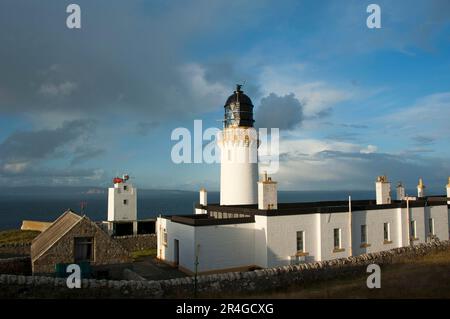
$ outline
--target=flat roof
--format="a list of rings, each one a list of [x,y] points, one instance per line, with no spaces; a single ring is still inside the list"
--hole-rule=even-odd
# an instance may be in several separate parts
[[[321,201],[318,202],[278,203],[278,208],[269,210],[259,210],[257,205],[229,205],[211,204],[205,206],[198,204],[194,207],[205,210],[209,213],[207,214],[161,216],[175,222],[195,226],[223,225],[232,224],[249,223],[254,222],[256,216],[281,216],[296,215],[340,213],[347,213],[349,210],[349,201]],[[351,200],[352,212],[372,210],[378,210],[407,207],[407,200],[399,201],[395,200],[390,204],[377,205],[375,200]],[[409,207],[444,206],[448,207],[447,202],[450,198],[443,196],[430,196],[409,201]]]

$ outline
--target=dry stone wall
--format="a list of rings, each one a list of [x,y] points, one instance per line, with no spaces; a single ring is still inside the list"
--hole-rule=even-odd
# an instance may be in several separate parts
[[[229,295],[235,292],[261,292],[309,282],[349,276],[365,273],[367,265],[374,263],[379,265],[390,264],[409,258],[423,256],[431,252],[450,250],[450,241],[436,242],[421,244],[416,246],[399,248],[381,252],[333,260],[244,272],[233,272],[229,273],[199,276],[197,284],[199,293],[220,296],[224,291]],[[194,277],[189,277],[158,281],[144,281],[132,280],[128,281],[88,280],[82,280],[82,289],[67,289],[65,279],[39,277],[4,275],[0,275],[0,297],[18,297],[37,296],[53,298],[75,297],[82,298],[115,297],[153,298],[189,297],[193,295]]]
[[[0,273],[3,274],[13,274],[30,275],[31,273],[31,258],[29,257],[17,257],[13,258],[10,258],[0,259]]]
[[[0,254],[17,255],[29,256],[30,255],[31,243],[8,243],[6,244],[0,244]]]
[[[112,238],[117,242],[124,248],[129,252],[151,249],[156,249],[157,243],[156,238],[156,234],[141,234],[143,235],[125,236],[117,236]]]

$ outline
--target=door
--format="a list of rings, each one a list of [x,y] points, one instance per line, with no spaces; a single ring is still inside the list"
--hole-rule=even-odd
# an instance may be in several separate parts
[[[178,239],[174,239],[174,265],[177,266],[179,265],[179,241]]]

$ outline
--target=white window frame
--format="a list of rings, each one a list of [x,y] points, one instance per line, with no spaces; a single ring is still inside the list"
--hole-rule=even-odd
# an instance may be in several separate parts
[[[334,228],[333,231],[333,245],[334,249],[338,249],[338,250],[342,249],[342,233],[341,228]],[[338,246],[335,245],[336,241],[335,234],[336,236],[336,229],[338,232],[337,231],[338,237]]]
[[[301,230],[296,232],[296,245],[297,253],[304,253],[306,252],[305,243],[305,231]],[[299,233],[301,233],[302,242],[302,246],[301,249],[298,249],[298,243]]]
[[[167,246],[167,232],[166,228],[163,228],[162,233],[162,244],[165,246]]]
[[[360,236],[361,244],[368,244],[368,229],[367,224],[362,224],[360,227]],[[365,238],[363,238],[363,227],[365,230]]]
[[[391,233],[390,224],[389,222],[385,222],[383,225],[383,235],[384,241],[390,242],[391,240]],[[385,236],[386,232],[387,234],[387,239]],[[387,227],[387,232],[386,230]]]
[[[428,223],[429,223],[428,227],[429,235],[431,236],[435,236],[435,227],[434,218],[429,218]]]
[[[416,220],[411,220],[410,225],[411,236],[413,239],[417,239],[417,224]]]

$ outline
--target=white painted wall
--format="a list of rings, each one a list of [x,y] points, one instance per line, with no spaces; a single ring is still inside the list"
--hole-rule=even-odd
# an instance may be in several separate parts
[[[131,183],[116,183],[113,187],[108,189],[108,221],[137,221],[137,189],[133,187]],[[127,204],[124,204],[124,200],[127,200]],[[126,186],[127,190],[124,190]]]
[[[303,215],[275,216],[267,217],[267,267],[273,267],[283,265],[289,265],[291,262],[291,257],[296,255],[297,251],[297,231],[304,231],[304,241],[305,249],[308,254],[305,258],[306,262],[314,261],[320,259],[320,242],[317,241],[318,234],[317,233],[318,229],[316,226],[319,214],[305,214]]]
[[[179,240],[179,265],[182,267],[193,271],[195,268],[195,227],[178,223],[175,223],[165,218],[158,217],[156,225],[157,241],[157,257],[170,263],[175,263],[175,240]],[[165,228],[167,235],[167,244],[163,244],[163,234]]]
[[[259,215],[256,215],[255,218],[254,230],[255,246],[255,252],[254,256],[255,260],[255,265],[265,268],[269,267],[268,266],[268,256],[267,241],[268,235],[267,226],[268,220],[267,222],[268,217]]]
[[[320,214],[321,228],[321,248],[322,260],[328,260],[332,259],[348,257],[349,255],[349,224],[348,213],[334,213],[332,214]],[[341,252],[333,252],[334,248],[334,228],[340,228],[342,236],[342,248],[345,250]]]
[[[308,214],[284,216],[255,216],[255,223],[196,227],[175,223],[163,218],[157,218],[157,232],[159,235],[160,227],[168,229],[168,246],[162,246],[158,237],[158,257],[173,262],[173,239],[179,239],[180,245],[180,265],[193,272],[195,268],[195,246],[200,244],[198,272],[218,270],[254,265],[262,267],[272,267],[291,264],[291,256],[296,255],[296,238],[297,231],[305,231],[305,247],[310,256],[305,261],[311,261],[328,260],[337,258],[348,257],[350,253],[349,232],[349,214],[345,212],[327,214]],[[409,245],[407,214],[407,208],[393,208],[352,212],[352,254],[356,255],[381,251]],[[436,236],[442,240],[449,238],[449,211],[446,205],[439,206],[410,208],[411,220],[416,220],[418,240],[414,244],[423,243],[428,235],[426,230],[429,216],[434,219]],[[341,247],[346,250],[340,252],[334,252],[334,228],[341,228]],[[367,224],[368,241],[369,247],[361,247],[361,228],[362,224]],[[390,238],[393,243],[384,243],[384,234],[383,225],[386,221],[390,223]]]
[[[376,252],[400,247],[400,236],[399,231],[401,231],[399,227],[398,211],[397,207],[392,209],[383,209],[377,210],[357,211],[352,213],[352,254],[357,255]],[[366,224],[367,238],[367,243],[371,246],[365,247],[361,247],[361,226]],[[384,223],[390,223],[390,238],[392,242],[391,244],[384,243]]]
[[[199,260],[198,271],[201,272],[213,270],[227,269],[255,265],[255,246],[254,223],[248,223],[246,224],[218,225],[214,226],[205,226],[195,227],[195,240],[196,244],[200,245],[199,254]],[[190,268],[192,272],[194,270]]]
[[[449,223],[448,210],[449,209],[444,206],[434,206],[426,208],[429,210],[429,217],[434,219],[434,221],[435,235],[441,240],[445,240],[449,239]],[[427,226],[428,224],[428,219],[427,221]],[[426,229],[428,230],[428,226]]]
[[[257,189],[258,173],[257,152],[258,142],[255,128],[246,128],[238,127],[236,128],[227,128],[219,135],[218,142],[221,152],[220,198],[220,205],[234,205],[257,204]]]
[[[416,220],[416,236],[417,240],[414,240],[413,244],[416,245],[416,244],[425,243],[426,241],[426,234],[427,236],[425,229],[426,229],[425,220],[425,212],[424,207],[412,207],[414,208],[410,208],[410,217],[411,215],[410,224],[412,220]]]

